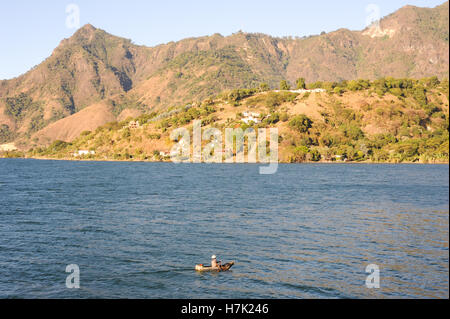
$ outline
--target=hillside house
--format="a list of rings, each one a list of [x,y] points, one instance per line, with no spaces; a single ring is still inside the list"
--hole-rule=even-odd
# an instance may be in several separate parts
[[[344,155],[335,155],[333,156],[334,160],[339,161],[341,161],[346,162],[347,160],[346,156]]]
[[[302,89],[294,90],[290,90],[290,92],[297,93],[308,93],[306,92],[315,93],[326,92],[326,90],[325,89],[317,88],[315,89]]]
[[[132,121],[128,124],[128,128],[133,129],[137,129],[141,127],[140,123],[138,122],[140,121]]]
[[[315,93],[326,92],[326,90],[321,88],[317,88],[315,89],[307,89],[289,90],[274,90],[274,92],[279,92],[286,91],[294,93],[307,93],[307,92],[311,93]]]
[[[81,150],[76,151],[78,152],[73,153],[73,156],[76,157],[80,157],[90,155],[95,155],[95,151]]]
[[[7,143],[9,144],[4,144],[0,145],[0,151],[4,151],[6,152],[10,151],[14,151],[18,150],[16,146],[15,147],[14,143]]]
[[[243,114],[243,116],[248,117],[250,116],[253,117],[259,118],[261,116],[260,113],[256,112],[244,111]]]
[[[254,112],[252,112],[246,111],[242,113],[244,117],[241,119],[244,123],[248,124],[252,122],[256,124],[260,123],[261,122],[260,117],[261,116],[260,113]]]

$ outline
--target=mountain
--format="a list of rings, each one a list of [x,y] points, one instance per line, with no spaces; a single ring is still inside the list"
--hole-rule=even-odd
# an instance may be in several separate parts
[[[387,76],[420,78],[429,76],[448,77],[449,57],[449,27],[448,2],[434,8],[422,8],[406,6],[362,31],[338,30],[334,32],[303,38],[277,38],[262,34],[237,33],[226,37],[219,34],[197,38],[191,38],[154,47],[137,46],[127,39],[111,35],[90,25],[86,25],[77,31],[71,38],[63,40],[48,59],[23,75],[13,79],[0,81],[0,143],[15,141],[19,147],[26,148],[33,144],[47,144],[56,139],[71,140],[86,130],[91,130],[114,119],[119,119],[188,102],[199,101],[215,95],[224,90],[239,87],[256,87],[263,81],[276,88],[283,78],[293,83],[298,77],[304,77],[308,82],[321,81],[337,81],[361,78],[374,79]]]

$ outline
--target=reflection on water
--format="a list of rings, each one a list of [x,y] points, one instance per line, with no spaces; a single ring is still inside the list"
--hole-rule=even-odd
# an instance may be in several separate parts
[[[0,297],[67,298],[311,298],[448,298],[448,266],[449,196],[448,165],[281,165],[276,175],[258,175],[258,165],[225,165],[142,163],[95,163],[22,160],[0,160]],[[214,252],[224,261],[236,260],[236,265],[227,273],[197,273],[192,269],[196,263],[207,263]],[[74,263],[81,268],[81,290],[65,289],[65,266]],[[377,264],[380,268],[380,289],[365,288],[365,269],[368,264]]]

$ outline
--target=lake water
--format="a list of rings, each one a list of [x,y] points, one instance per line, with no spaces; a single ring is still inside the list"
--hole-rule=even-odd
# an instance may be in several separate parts
[[[383,165],[323,164],[281,165],[275,175],[258,175],[258,165],[89,162],[42,161],[17,159],[0,159],[0,298],[449,298],[449,165]],[[212,253],[225,261],[236,260],[232,271],[221,273],[198,273],[193,270],[196,263],[208,264]],[[76,263],[80,269],[80,289],[66,289],[66,267]],[[368,264],[377,264],[380,270],[380,288],[368,289],[365,284]]]

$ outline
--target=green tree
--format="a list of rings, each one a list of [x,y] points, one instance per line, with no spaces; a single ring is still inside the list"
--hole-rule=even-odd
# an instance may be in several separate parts
[[[286,80],[282,80],[280,83],[280,90],[290,90],[291,88],[289,84]]]
[[[289,125],[291,128],[296,130],[300,132],[301,133],[306,133],[312,127],[312,123],[313,123],[306,115],[302,114],[296,116],[290,120]]]
[[[302,78],[297,79],[296,84],[296,89],[306,89],[306,83],[305,79],[301,77]]]
[[[261,92],[265,92],[270,90],[270,86],[266,83],[261,83],[259,87],[259,89]]]
[[[422,86],[418,86],[414,88],[413,98],[422,106],[426,105],[427,104],[427,100],[426,91]]]
[[[321,155],[319,151],[315,149],[311,149],[307,157],[308,160],[318,162],[316,161],[320,161],[321,157]]]
[[[271,115],[267,117],[264,121],[265,124],[275,124],[279,122],[280,121],[280,117],[279,113],[272,113]]]
[[[440,82],[437,76],[431,76],[433,77],[425,78],[421,79],[420,82],[426,86],[430,88],[434,88],[438,86],[440,83]]]
[[[324,146],[329,147],[333,144],[333,138],[328,134],[323,134],[319,139],[319,143]]]
[[[341,95],[345,92],[345,89],[341,87],[335,87],[333,90],[334,93]]]
[[[283,122],[287,122],[289,120],[289,116],[288,113],[284,112],[280,114],[280,120]]]
[[[299,146],[294,149],[293,154],[291,157],[290,161],[293,162],[304,162],[307,158],[307,156],[309,152],[309,148],[305,146]]]
[[[0,125],[0,143],[6,142],[14,139],[15,135],[14,134],[10,129],[8,125],[4,124]]]
[[[12,117],[17,120],[21,120],[26,112],[29,111],[35,110],[39,108],[39,104],[34,102],[27,94],[22,92],[18,96],[12,97],[7,97],[5,101],[6,103],[6,113]]]

